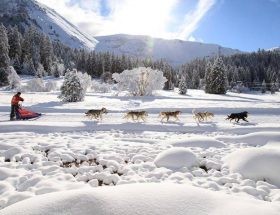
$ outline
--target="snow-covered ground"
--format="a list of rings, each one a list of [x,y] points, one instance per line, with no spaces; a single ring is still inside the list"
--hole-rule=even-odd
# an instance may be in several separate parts
[[[122,95],[116,96],[116,92],[100,94],[88,92],[84,102],[74,103],[61,103],[57,97],[59,92],[23,93],[25,107],[34,111],[44,113],[41,118],[31,121],[9,121],[10,101],[13,93],[1,90],[0,98],[0,204],[3,214],[18,214],[19,208],[24,208],[21,214],[47,214],[38,212],[38,204],[43,203],[42,207],[51,211],[58,207],[68,208],[63,202],[73,206],[69,211],[60,210],[60,214],[77,214],[73,202],[80,200],[85,215],[96,208],[94,202],[108,202],[108,208],[99,205],[100,214],[110,214],[110,210],[118,214],[119,208],[136,204],[131,210],[122,210],[124,215],[143,207],[143,214],[151,214],[151,208],[144,204],[143,198],[152,203],[158,201],[158,207],[167,208],[175,214],[241,214],[241,208],[244,214],[280,214],[280,178],[279,174],[280,148],[280,94],[246,94],[208,95],[199,90],[189,90],[185,97],[174,92],[160,91],[153,97],[130,97]],[[102,122],[92,121],[85,117],[85,110],[106,107],[109,111]],[[125,112],[131,110],[146,110],[149,114],[146,122],[133,122],[123,118]],[[159,111],[180,110],[182,114],[178,122],[161,123],[158,117]],[[209,111],[215,114],[214,120],[197,124],[192,117],[193,107],[198,111]],[[227,113],[249,111],[249,122],[231,123],[225,120]],[[53,206],[46,199],[62,199]],[[88,191],[92,187],[101,186],[111,185],[115,187],[101,187]],[[146,183],[141,185],[122,185],[132,183]],[[135,196],[135,201],[129,200],[128,195]],[[88,190],[74,191],[65,191],[80,188]],[[46,194],[62,190],[62,193]],[[148,184],[147,183],[161,183],[162,185]],[[228,206],[233,201],[236,205]],[[152,196],[157,197],[154,202]],[[165,195],[170,194],[170,199]]]

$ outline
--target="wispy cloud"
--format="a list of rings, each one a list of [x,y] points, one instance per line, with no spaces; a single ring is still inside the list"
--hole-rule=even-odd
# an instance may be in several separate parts
[[[185,18],[182,24],[173,32],[168,31],[168,26],[174,18],[173,9],[182,4],[184,0],[103,0],[36,0],[52,8],[83,30],[94,36],[114,34],[120,33],[148,35],[156,37],[170,38],[177,38],[187,40],[189,39],[194,40],[193,33],[198,27],[201,20],[213,6],[217,0],[197,0],[197,4],[194,10],[186,12]],[[104,6],[106,10],[106,14],[104,14]]]
[[[192,11],[186,14],[184,21],[176,37],[180,39],[186,40],[190,38],[192,34],[198,27],[202,19],[207,13],[214,5],[216,2],[216,0],[198,0],[198,2],[196,8]]]

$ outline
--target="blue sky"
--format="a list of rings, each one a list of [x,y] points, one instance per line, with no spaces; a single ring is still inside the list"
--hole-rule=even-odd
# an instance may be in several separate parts
[[[220,45],[236,48],[246,51],[252,51],[261,48],[265,49],[280,45],[280,1],[262,0],[224,0],[215,5],[204,18],[201,22],[199,28],[193,33],[194,37],[201,38],[206,42],[222,44]]]
[[[226,47],[236,48],[245,51],[254,51],[260,48],[268,49],[280,45],[280,0],[58,0],[37,0],[53,8],[83,30],[94,36],[116,34],[120,33],[142,35],[171,39],[179,39],[219,44]]]

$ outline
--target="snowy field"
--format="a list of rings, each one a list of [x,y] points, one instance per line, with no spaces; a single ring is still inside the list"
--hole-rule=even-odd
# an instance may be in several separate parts
[[[199,90],[189,90],[185,97],[174,92],[160,91],[153,97],[130,97],[114,93],[100,94],[88,92],[84,102],[74,103],[61,103],[57,97],[59,92],[23,93],[24,107],[44,114],[40,119],[29,121],[9,121],[10,101],[13,93],[0,90],[0,209],[0,214],[60,214],[90,214],[94,209],[100,214],[201,214],[280,214],[280,94],[246,94],[208,95]],[[133,122],[122,117],[128,110],[146,110],[149,115],[146,122]],[[182,110],[181,120],[161,123],[158,117],[159,111]],[[98,109],[105,107],[110,111],[101,122],[90,120],[83,114],[89,109]],[[198,111],[209,111],[215,114],[214,120],[197,124],[191,116],[194,108]],[[249,122],[231,123],[225,119],[228,113],[249,111]],[[153,211],[152,205],[157,204],[157,212]],[[135,196],[133,200],[128,196]],[[74,192],[73,189],[82,189]]]

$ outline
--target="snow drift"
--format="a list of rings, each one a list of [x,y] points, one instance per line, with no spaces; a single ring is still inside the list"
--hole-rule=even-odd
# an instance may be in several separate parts
[[[266,144],[271,141],[280,141],[280,133],[278,132],[255,132],[249,134],[237,136],[222,136],[217,138],[217,139],[225,142],[236,143],[246,143],[251,146],[262,146]]]
[[[276,185],[280,188],[280,150],[276,150],[271,148],[250,148],[248,149],[242,149],[234,152],[230,154],[224,158],[225,163],[229,168],[231,172],[236,172],[242,174],[244,177],[256,180],[264,180],[268,182]]]
[[[122,185],[115,187],[94,188],[90,190],[77,190],[60,192],[38,196],[27,200],[22,201],[6,208],[1,211],[1,215],[46,215],[50,214],[63,215],[79,214],[86,215],[121,215],[141,214],[162,215],[162,214],[175,215],[185,214],[192,215],[254,215],[278,215],[280,212],[280,206],[273,203],[247,199],[240,197],[236,197],[186,185],[168,184],[144,184]]]
[[[169,143],[173,145],[173,146],[180,147],[191,147],[208,148],[213,147],[218,148],[225,147],[225,144],[220,141],[213,139],[215,138],[201,137],[192,137],[194,138],[189,138],[185,140],[173,141]]]
[[[158,167],[165,167],[171,169],[177,169],[183,167],[190,167],[194,166],[198,163],[196,155],[187,149],[179,147],[173,147],[175,148],[168,149],[158,154],[154,161],[155,165]]]

